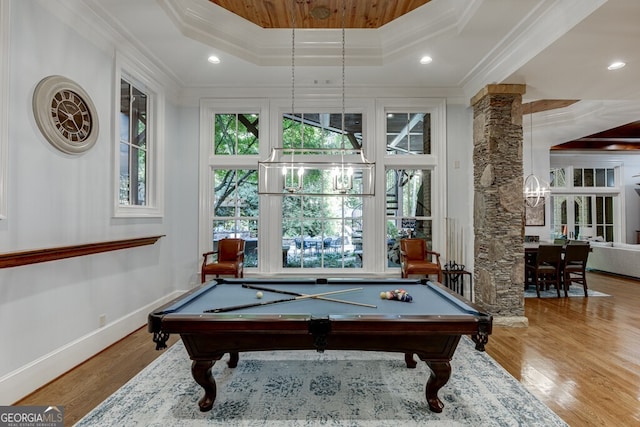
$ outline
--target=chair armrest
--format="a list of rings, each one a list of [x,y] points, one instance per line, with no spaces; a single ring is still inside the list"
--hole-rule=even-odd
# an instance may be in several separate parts
[[[205,264],[207,260],[210,255],[213,255],[218,253],[218,251],[208,251],[210,252],[203,253],[203,264]]]
[[[437,262],[439,266],[440,264],[440,253],[438,252],[427,250],[426,249],[426,254],[429,255],[435,256]]]

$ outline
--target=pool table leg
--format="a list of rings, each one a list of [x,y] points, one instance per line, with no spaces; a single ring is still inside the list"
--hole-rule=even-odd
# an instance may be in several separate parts
[[[405,361],[407,368],[416,368],[417,364],[417,362],[413,357],[413,353],[405,353]]]
[[[451,367],[449,361],[426,361],[432,372],[426,384],[426,398],[429,406],[432,411],[438,413],[442,412],[444,405],[438,397],[437,394],[441,387],[443,387],[449,380],[451,373]]]
[[[227,363],[227,364],[229,368],[236,368],[239,360],[239,353],[237,352],[230,352],[229,355],[229,359]]]
[[[211,410],[217,394],[217,388],[215,380],[211,374],[211,370],[216,360],[193,360],[191,369],[193,377],[198,384],[203,387],[205,394],[198,402],[200,411],[205,412]]]

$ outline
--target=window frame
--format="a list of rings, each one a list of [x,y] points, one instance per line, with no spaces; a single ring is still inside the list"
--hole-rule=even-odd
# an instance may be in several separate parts
[[[362,130],[363,150],[367,159],[375,162],[377,139],[375,133],[375,106],[374,99],[364,98],[353,98],[345,100],[344,112],[362,114]],[[368,265],[375,265],[374,259],[370,254],[371,250],[363,253],[361,268],[289,267],[284,268],[281,263],[274,260],[260,259],[259,263],[270,266],[268,271],[284,275],[301,275],[328,276],[338,274],[342,276],[358,276],[371,271]],[[300,114],[327,113],[342,114],[341,98],[305,97],[296,101],[294,114]],[[270,100],[269,119],[273,132],[270,139],[272,143],[267,150],[269,154],[272,147],[282,147],[281,135],[283,131],[282,126],[282,118],[283,114],[291,113],[291,100],[278,98]],[[282,222],[278,221],[277,226],[269,227],[271,232],[268,241],[264,243],[269,245],[265,250],[271,254],[281,253],[282,228]],[[271,208],[281,212],[282,208],[282,197],[261,196],[268,200]],[[367,212],[372,213],[373,197],[363,197],[363,216],[370,222]],[[373,234],[367,236],[363,227],[362,234],[362,247],[371,248],[370,244]],[[314,157],[310,156],[302,156],[298,158],[309,160],[320,160],[321,156]],[[261,206],[267,205],[261,202]]]
[[[626,226],[624,222],[624,195],[622,182],[623,172],[623,163],[616,161],[606,161],[600,162],[582,161],[571,164],[555,161],[551,161],[551,169],[564,169],[566,174],[565,179],[565,186],[561,187],[551,187],[550,202],[552,197],[567,197],[567,201],[571,202],[567,207],[567,225],[570,230],[575,228],[573,204],[576,197],[587,196],[592,196],[594,205],[597,197],[612,197],[613,201],[613,241],[618,243],[622,239]],[[577,169],[614,169],[614,186],[608,187],[605,179],[605,186],[574,186],[574,171]],[[549,236],[552,237],[554,232],[551,224],[555,224],[553,204],[549,202]],[[597,227],[596,212],[594,209],[591,226],[595,231]]]
[[[258,170],[258,161],[268,155],[267,144],[260,142],[258,154],[242,155],[215,155],[214,131],[216,114],[243,114],[258,113],[260,118],[259,139],[269,141],[268,100],[261,98],[233,99],[217,99],[205,99],[201,101],[200,110],[200,171],[199,234],[199,252],[204,253],[213,249],[213,221],[215,214],[212,209],[211,202],[211,196],[213,192],[213,171],[217,169],[253,169]],[[264,196],[260,196],[258,212],[258,268],[248,268],[244,270],[263,271],[263,259],[265,250],[263,240],[269,238],[260,227],[260,218],[266,216]]]
[[[164,217],[164,168],[165,132],[163,127],[165,110],[165,98],[163,86],[145,72],[142,64],[121,54],[116,54],[116,69],[114,83],[114,109],[115,117],[120,117],[120,91],[122,78],[147,95],[147,127],[146,184],[145,189],[146,205],[121,205],[119,196],[120,190],[120,121],[115,119],[113,124],[114,146],[114,212],[113,217]]]
[[[402,169],[431,170],[431,198],[432,202],[430,218],[433,232],[431,245],[431,249],[442,254],[441,261],[443,265],[446,261],[447,247],[444,228],[446,213],[446,105],[445,99],[437,98],[392,98],[376,100],[377,135],[384,139],[377,147],[381,161],[376,165],[385,172],[377,174],[376,188],[386,189],[386,172],[390,169]],[[387,113],[429,113],[431,124],[431,154],[386,154],[386,121]],[[386,228],[388,218],[386,214],[386,197],[377,198],[377,212],[381,213],[383,221],[380,226],[386,233],[380,233],[384,241],[376,242],[378,250],[384,251],[382,259],[385,272],[397,271],[398,267],[388,267],[387,255]]]
[[[345,103],[345,113],[361,113],[363,117],[363,148],[368,160],[376,162],[375,186],[377,194],[373,197],[364,197],[363,216],[366,220],[362,229],[363,244],[368,250],[363,255],[362,268],[283,268],[281,260],[281,245],[282,227],[279,214],[282,208],[282,197],[260,195],[259,206],[259,218],[269,220],[274,213],[277,218],[267,227],[258,221],[258,268],[246,269],[245,273],[253,274],[290,276],[313,275],[319,277],[338,274],[345,276],[360,276],[364,274],[397,275],[399,268],[387,267],[386,233],[380,233],[386,226],[385,172],[387,167],[410,169],[432,169],[432,194],[433,248],[442,253],[446,253],[444,224],[446,215],[446,100],[442,98],[348,98]],[[200,254],[210,250],[212,243],[212,217],[210,197],[212,191],[211,168],[251,169],[270,155],[272,147],[281,147],[282,114],[291,112],[291,100],[287,98],[236,98],[203,98],[200,103],[199,208],[199,244]],[[213,118],[216,113],[252,113],[260,113],[260,143],[258,155],[226,156],[217,160],[214,154]],[[386,113],[387,109],[411,113],[429,113],[431,120],[431,155],[386,155]],[[341,113],[341,103],[338,97],[324,97],[319,95],[302,97],[296,101],[295,113]]]

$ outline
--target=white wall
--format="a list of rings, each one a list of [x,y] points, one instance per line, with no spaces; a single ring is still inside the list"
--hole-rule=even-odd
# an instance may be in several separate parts
[[[469,106],[458,104],[449,104],[447,108],[447,205],[448,217],[453,220],[455,237],[459,239],[457,245],[448,239],[452,260],[459,264],[465,265],[467,271],[472,271],[474,263],[474,239],[473,216],[474,185],[473,178],[473,109]],[[460,257],[456,252],[461,253]]]
[[[7,219],[0,221],[0,253],[155,235],[166,235],[154,245],[19,267],[0,269],[0,404],[10,404],[146,323],[147,313],[178,289],[185,289],[197,281],[192,277],[197,270],[197,167],[197,109],[178,107],[169,100],[166,109],[166,205],[164,218],[113,219],[112,157],[114,104],[114,50],[96,46],[51,15],[40,1],[11,1],[9,77],[9,151]],[[77,82],[89,93],[98,110],[100,132],[97,144],[85,154],[72,156],[57,151],[41,135],[33,118],[31,100],[35,86],[43,78],[52,74],[63,75]],[[99,327],[100,315],[106,316],[107,326]]]

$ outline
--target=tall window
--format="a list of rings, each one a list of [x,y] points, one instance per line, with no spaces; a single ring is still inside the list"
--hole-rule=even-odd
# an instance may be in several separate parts
[[[245,267],[258,267],[258,218],[259,214],[258,175],[257,170],[253,167],[246,168],[238,167],[231,168],[220,166],[231,163],[233,159],[242,162],[242,157],[258,153],[259,143],[259,114],[251,113],[218,113],[213,116],[214,125],[213,140],[214,165],[211,170],[213,195],[212,199],[212,246],[215,251],[219,240],[229,237],[239,237],[245,239]]]
[[[433,242],[432,191],[432,173],[431,169],[425,169],[408,166],[400,167],[387,167],[385,181],[385,207],[387,222],[387,267],[399,267],[399,240],[404,237],[417,237],[426,239],[431,248]],[[387,153],[392,156],[400,155],[414,157],[418,159],[431,153],[431,128],[430,113],[409,113],[401,111],[387,111],[386,118]],[[427,164],[429,159],[423,158],[422,164]]]
[[[143,206],[147,204],[147,187],[148,131],[147,127],[148,111],[148,98],[146,94],[125,79],[121,79],[120,90],[120,148],[119,201],[120,205],[128,205]]]
[[[282,228],[283,268],[324,268],[328,269],[341,268],[362,268],[363,246],[362,247],[363,196],[341,196],[327,195],[309,196],[292,194],[283,196],[282,205]],[[349,113],[345,114],[343,135],[342,115],[331,113],[305,113],[296,115],[286,114],[282,116],[282,148],[309,149],[308,155],[312,157],[311,162],[325,160],[321,152],[314,152],[313,149],[340,149],[360,149],[362,145],[362,113]],[[304,187],[310,192],[325,193],[333,186],[332,169],[310,169],[303,172]],[[352,178],[353,189],[361,187],[363,177],[356,172]]]
[[[551,228],[552,238],[578,239],[596,237],[608,241],[615,241],[616,227],[615,213],[618,202],[618,190],[616,184],[616,168],[593,168],[565,167],[553,169],[551,173],[551,184],[553,191],[551,199]]]
[[[117,120],[115,124],[115,133],[118,137],[114,161],[114,216],[119,217],[158,217],[163,215],[163,207],[164,123],[164,97],[162,85],[146,76],[144,69],[133,60],[117,54],[116,58],[117,76]]]
[[[217,242],[221,239],[229,237],[239,237],[245,239],[245,266],[250,267],[258,266],[257,257],[258,229],[258,204],[257,181],[258,177],[257,170],[229,169],[214,169],[213,174],[214,179],[213,186],[214,190],[213,223],[213,243],[214,251],[217,247]]]

